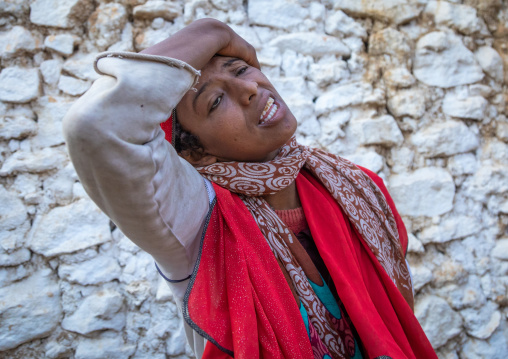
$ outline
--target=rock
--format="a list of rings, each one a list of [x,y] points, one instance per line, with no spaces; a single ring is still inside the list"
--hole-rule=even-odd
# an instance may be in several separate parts
[[[104,3],[99,5],[91,16],[88,21],[89,27],[89,36],[100,50],[104,50],[111,45],[119,41],[121,36],[121,32],[127,21],[127,11],[123,5],[116,3]]]
[[[169,301],[173,299],[173,294],[167,282],[161,277],[160,277],[158,281],[157,289],[156,294],[156,301],[161,302],[165,302]]]
[[[319,121],[315,118],[317,117],[313,116],[309,117],[303,119],[298,126],[296,133],[298,142],[304,145],[309,146],[314,146],[315,142],[317,141],[321,134],[321,130]]]
[[[42,62],[39,68],[41,72],[44,82],[50,85],[53,85],[57,83],[59,79],[63,64],[60,60],[55,59],[49,60]]]
[[[321,136],[319,141],[322,145],[326,146],[334,142],[340,138],[338,137],[344,137],[345,134],[341,127],[348,123],[351,117],[351,113],[348,109],[343,111],[339,111],[333,112],[327,115],[320,118],[321,130]]]
[[[168,21],[170,21],[177,17],[182,15],[182,8],[180,4],[176,2],[170,2],[159,0],[148,0],[144,5],[135,6],[133,10],[133,14],[135,18],[143,19],[147,19],[151,20],[157,18],[162,18]]]
[[[41,48],[41,40],[39,36],[35,36],[28,30],[27,30],[21,26],[15,26],[9,31],[0,33],[0,57],[9,58],[17,56],[25,52],[31,53]]]
[[[90,260],[75,264],[68,265],[64,264],[60,265],[58,269],[58,273],[59,277],[65,280],[85,285],[89,285],[110,282],[119,278],[121,273],[121,268],[115,258],[106,256],[98,256]]]
[[[418,238],[423,244],[432,243],[443,243],[455,239],[463,238],[474,234],[478,232],[482,229],[482,224],[477,218],[469,216],[455,216],[443,220],[439,225],[435,225],[424,228],[422,232],[419,233]]]
[[[136,346],[132,344],[126,344],[120,336],[117,335],[110,338],[107,337],[103,338],[91,338],[81,337],[76,348],[75,357],[77,359],[101,359],[105,358],[114,359],[122,359],[130,357],[135,352]]]
[[[185,352],[186,339],[185,332],[183,325],[181,325],[176,332],[173,332],[171,336],[167,342],[167,346],[166,347],[167,351],[166,353],[170,355],[175,355],[184,354]]]
[[[11,284],[27,277],[33,273],[29,272],[24,265],[13,267],[6,267],[0,268],[0,288],[4,288]]]
[[[413,287],[415,291],[418,291],[424,286],[428,283],[432,281],[433,277],[432,271],[423,265],[411,265],[410,270],[412,275],[413,283]]]
[[[25,248],[20,248],[22,249],[15,250],[9,253],[6,253],[2,251],[0,251],[0,265],[3,266],[14,266],[19,265],[26,262],[30,260],[31,256],[31,254],[29,250]]]
[[[465,47],[459,37],[449,32],[436,31],[427,34],[420,38],[417,43],[413,68],[413,72],[417,79],[428,85],[446,88],[473,83],[480,81],[484,76],[482,69],[477,63],[472,52]]]
[[[134,50],[133,43],[134,45],[133,36],[133,27],[131,23],[127,22],[124,27],[121,33],[120,37],[120,41],[112,45],[108,48],[108,51],[117,51],[134,52]],[[157,18],[161,20],[163,19],[159,18]]]
[[[397,124],[393,117],[388,115],[384,115],[376,118],[363,119],[352,121],[349,126],[350,126],[352,131],[356,136],[360,144],[365,145],[381,145],[389,147],[403,143],[403,137],[401,132],[397,125]]]
[[[420,130],[411,137],[411,142],[418,152],[425,154],[426,157],[448,156],[471,151],[479,147],[479,141],[478,136],[471,131],[463,122],[455,121],[445,121]]]
[[[294,33],[281,35],[272,40],[268,45],[279,48],[282,52],[286,50],[292,50],[302,54],[318,57],[320,56],[333,54],[341,56],[350,56],[351,51],[342,41],[335,37],[314,33],[300,32],[298,33]]]
[[[387,104],[389,112],[395,117],[410,116],[414,118],[420,118],[425,113],[426,107],[426,98],[425,93],[421,90],[417,88],[412,88],[410,89],[404,89],[397,91],[394,95],[389,97]]]
[[[37,25],[61,28],[70,28],[86,18],[91,11],[93,4],[88,0],[70,0],[66,1],[50,0],[35,0],[30,6],[30,21]]]
[[[59,145],[65,142],[62,129],[62,119],[67,112],[74,101],[75,100],[63,97],[44,96],[39,98],[34,108],[35,111],[38,117],[39,130],[36,136],[32,138],[32,143],[34,148],[42,148]]]
[[[480,96],[476,96],[464,97],[451,92],[446,94],[443,101],[443,112],[448,115],[454,117],[464,118],[478,120],[484,120],[486,111],[488,105],[488,101],[484,98]]]
[[[125,325],[125,312],[121,311],[123,303],[123,298],[121,294],[113,290],[106,289],[88,296],[80,303],[77,310],[72,315],[66,315],[62,322],[63,329],[83,334],[87,334],[99,330],[112,329],[118,331],[122,330]]]
[[[325,29],[326,33],[333,36],[344,37],[352,36],[353,37],[358,37],[365,40],[367,37],[367,33],[365,29],[358,23],[352,18],[348,16],[342,11],[338,10],[339,11],[333,11],[331,15],[327,16],[325,24]]]
[[[309,10],[304,8],[297,3],[280,0],[276,0],[272,1],[268,0],[256,0],[258,1],[248,3],[248,10],[249,22],[253,24],[278,28],[287,29],[295,28],[303,22],[303,20],[309,16]]]
[[[460,4],[453,4],[446,1],[429,1],[424,9],[424,13],[427,14],[432,15],[437,26],[438,25],[445,26],[454,28],[467,35],[478,33],[485,35],[490,35],[484,22],[481,18],[477,16],[477,11],[472,7]]]
[[[485,305],[478,309],[474,308],[470,308],[459,311],[464,320],[464,325],[469,335],[481,339],[489,338],[499,325],[501,318],[501,314],[496,304],[489,301]]]
[[[36,69],[28,69],[17,67],[7,67],[2,70],[0,74],[0,101],[19,103],[26,103],[36,99],[39,95],[39,86],[40,84],[38,70]]]
[[[373,91],[371,86],[363,82],[352,82],[354,83],[342,84],[330,88],[322,95],[318,97],[315,103],[315,110],[318,116],[342,108],[362,104],[365,100],[367,98],[372,95]]]
[[[287,77],[285,78],[273,78],[272,83],[276,88],[278,92],[284,100],[299,123],[303,123],[307,119],[315,118],[314,109],[314,104],[312,100],[312,96],[303,77]]]
[[[407,252],[412,253],[424,253],[425,251],[423,244],[411,233],[408,233],[408,243]]]
[[[442,288],[442,290],[446,296],[448,301],[454,309],[459,310],[469,307],[480,308],[485,305],[486,299],[482,289],[482,286],[480,280],[477,276],[470,276],[467,284],[459,287],[453,284],[451,286]]]
[[[496,244],[492,251],[492,256],[499,259],[504,260],[508,260],[508,238],[506,239],[501,239],[496,241]]]
[[[56,35],[51,35],[45,38],[44,44],[45,48],[52,50],[61,55],[68,56],[72,54],[74,50],[74,46],[77,41],[77,38],[70,34],[60,34]]]
[[[481,150],[480,159],[483,161],[490,161],[494,163],[496,162],[502,164],[508,163],[508,144],[498,140],[495,138],[485,140]]]
[[[487,358],[490,359],[505,359],[508,348],[507,333],[500,326],[488,340],[484,340],[473,338],[468,338],[461,347],[459,354],[460,358],[467,359]]]
[[[38,216],[33,226],[33,236],[29,244],[30,248],[34,251],[48,257],[59,255],[65,253],[70,253],[106,242],[110,240],[109,219],[89,200],[82,199],[67,206],[59,207],[54,208],[46,214]]]
[[[453,200],[455,192],[455,186],[452,178],[448,172],[440,168],[434,167],[428,167],[419,169],[411,173],[399,174],[391,176],[389,182],[389,189],[399,212],[403,215],[414,216],[434,216],[443,214],[451,210],[453,206]]]
[[[486,46],[481,46],[475,53],[476,58],[479,64],[486,73],[495,80],[501,82],[503,81],[503,61],[501,57],[497,51],[490,47]]]
[[[398,88],[403,88],[412,86],[416,80],[408,70],[404,67],[398,67],[385,71],[383,74],[383,78],[386,85],[391,87]]]
[[[367,151],[365,152],[361,152],[347,155],[343,156],[357,165],[367,168],[372,171],[377,173],[382,170],[384,166],[384,162],[383,157],[374,151]]]
[[[74,183],[78,180],[77,175],[71,163],[70,162],[67,166],[60,170],[55,174],[48,178],[44,180],[43,185],[45,197],[49,198],[54,199],[57,204],[64,205],[69,204],[73,197],[73,191]]]
[[[59,80],[58,84],[58,88],[63,92],[68,94],[72,96],[77,96],[81,95],[85,92],[90,88],[91,84],[90,82],[77,79],[73,77],[62,75]]]
[[[61,317],[60,294],[59,288],[57,283],[52,276],[50,269],[43,269],[34,273],[28,278],[5,287],[0,288],[0,314],[2,318],[0,322],[0,351],[4,351],[35,339],[47,336],[58,326]]]
[[[23,0],[11,0],[9,1],[4,1],[0,2],[0,13],[6,15],[12,15],[16,17],[16,18],[20,18],[28,15],[29,11],[29,3]]]
[[[23,172],[33,172],[38,173],[57,168],[63,164],[66,160],[65,155],[60,150],[52,148],[45,148],[34,153],[25,151],[17,151],[4,162],[0,170],[0,176],[8,176]]]
[[[368,53],[371,55],[390,55],[396,58],[403,59],[407,58],[411,50],[407,37],[403,33],[391,28],[386,28],[382,30],[374,33],[369,37]]]
[[[66,29],[70,28],[86,18],[93,8],[93,4],[88,0],[35,0],[30,6],[30,21],[37,25],[57,27]]]
[[[9,230],[0,230],[0,254],[3,250],[10,253],[17,249],[23,248],[25,245],[25,238],[30,228],[30,222],[26,220],[13,229]],[[28,258],[30,258],[30,254],[25,251],[21,251],[17,253],[18,258],[14,261],[20,263],[25,261]],[[10,258],[6,260],[10,263]]]
[[[0,184],[0,203],[3,203],[0,207],[0,231],[6,231],[13,230],[22,225],[27,219],[27,213],[26,208],[22,201],[13,193],[7,190]]]
[[[37,123],[31,119],[23,116],[19,116],[13,117],[2,116],[0,119],[0,139],[4,140],[17,139],[22,139],[35,134],[37,131]]]
[[[285,50],[282,56],[282,62],[281,67],[286,77],[295,77],[299,76],[303,77],[307,74],[309,65],[313,62],[312,57],[299,54],[294,51],[290,50]]]
[[[349,71],[346,62],[341,60],[328,63],[310,63],[309,70],[308,74],[309,78],[320,86],[324,86],[333,83],[337,83],[344,79],[349,77]]]
[[[352,0],[335,1],[335,8],[337,8],[360,17],[372,17],[379,20],[393,22],[397,24],[405,23],[412,19],[416,18],[420,14],[421,10],[415,1],[407,0],[366,0],[362,1]]]
[[[67,72],[71,75],[82,80],[86,80],[93,81],[99,78],[99,75],[94,71],[93,64],[97,54],[93,53],[86,54],[78,53],[65,61],[63,66],[63,70]]]
[[[460,154],[453,156],[448,159],[448,164],[447,168],[453,176],[458,176],[468,174],[472,174],[476,171],[477,167],[477,162],[476,158],[473,154],[469,153]]]
[[[462,328],[462,321],[461,316],[453,311],[445,300],[439,297],[431,295],[427,295],[416,302],[415,309],[415,315],[419,321],[434,349],[436,349],[444,345],[447,341],[460,333]]]
[[[488,195],[493,194],[500,194],[508,191],[508,170],[505,165],[484,165],[477,170],[473,175],[464,182],[463,187],[467,196],[482,202],[486,201]]]

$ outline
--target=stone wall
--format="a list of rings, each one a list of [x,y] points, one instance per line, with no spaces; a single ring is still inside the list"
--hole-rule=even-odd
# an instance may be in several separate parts
[[[334,0],[313,1],[307,0],[194,0],[190,1],[134,0],[7,0],[0,3],[0,356],[7,358],[186,358],[192,356],[185,346],[172,294],[156,274],[151,258],[128,241],[88,199],[67,157],[60,120],[74,100],[87,90],[97,76],[92,69],[93,56],[104,50],[139,51],[163,39],[195,19],[208,16],[225,21],[256,47],[263,68],[299,119],[299,141],[345,156],[379,173],[385,179],[410,233],[408,260],[412,268],[416,293],[416,313],[440,358],[505,358],[508,352],[508,231],[508,123],[507,119],[508,81],[508,11],[506,1],[498,0]]]

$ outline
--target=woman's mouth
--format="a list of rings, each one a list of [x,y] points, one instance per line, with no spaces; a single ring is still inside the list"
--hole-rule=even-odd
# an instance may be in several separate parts
[[[260,125],[270,121],[274,116],[276,113],[278,109],[278,107],[275,101],[272,97],[269,97],[261,116],[258,124]]]

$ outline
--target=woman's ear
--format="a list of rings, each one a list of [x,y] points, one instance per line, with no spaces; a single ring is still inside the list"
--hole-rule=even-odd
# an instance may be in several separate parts
[[[201,167],[213,164],[214,163],[218,162],[218,158],[215,156],[203,152],[191,151],[187,150],[182,152],[181,151],[180,156],[190,163],[195,167]]]

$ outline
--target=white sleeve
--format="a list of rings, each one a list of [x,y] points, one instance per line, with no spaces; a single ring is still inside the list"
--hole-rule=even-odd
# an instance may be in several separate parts
[[[131,58],[113,57],[103,57],[96,64],[97,71],[102,75],[92,86],[70,109],[63,121],[64,132],[70,156],[84,188],[92,199],[130,239],[153,256],[168,277],[176,280],[187,277],[192,271],[196,239],[200,238],[200,231],[209,207],[208,196],[203,179],[190,164],[178,156],[173,148],[165,139],[159,124],[168,119],[173,108],[196,81],[199,73],[189,65],[177,60],[147,55],[132,54]]]

